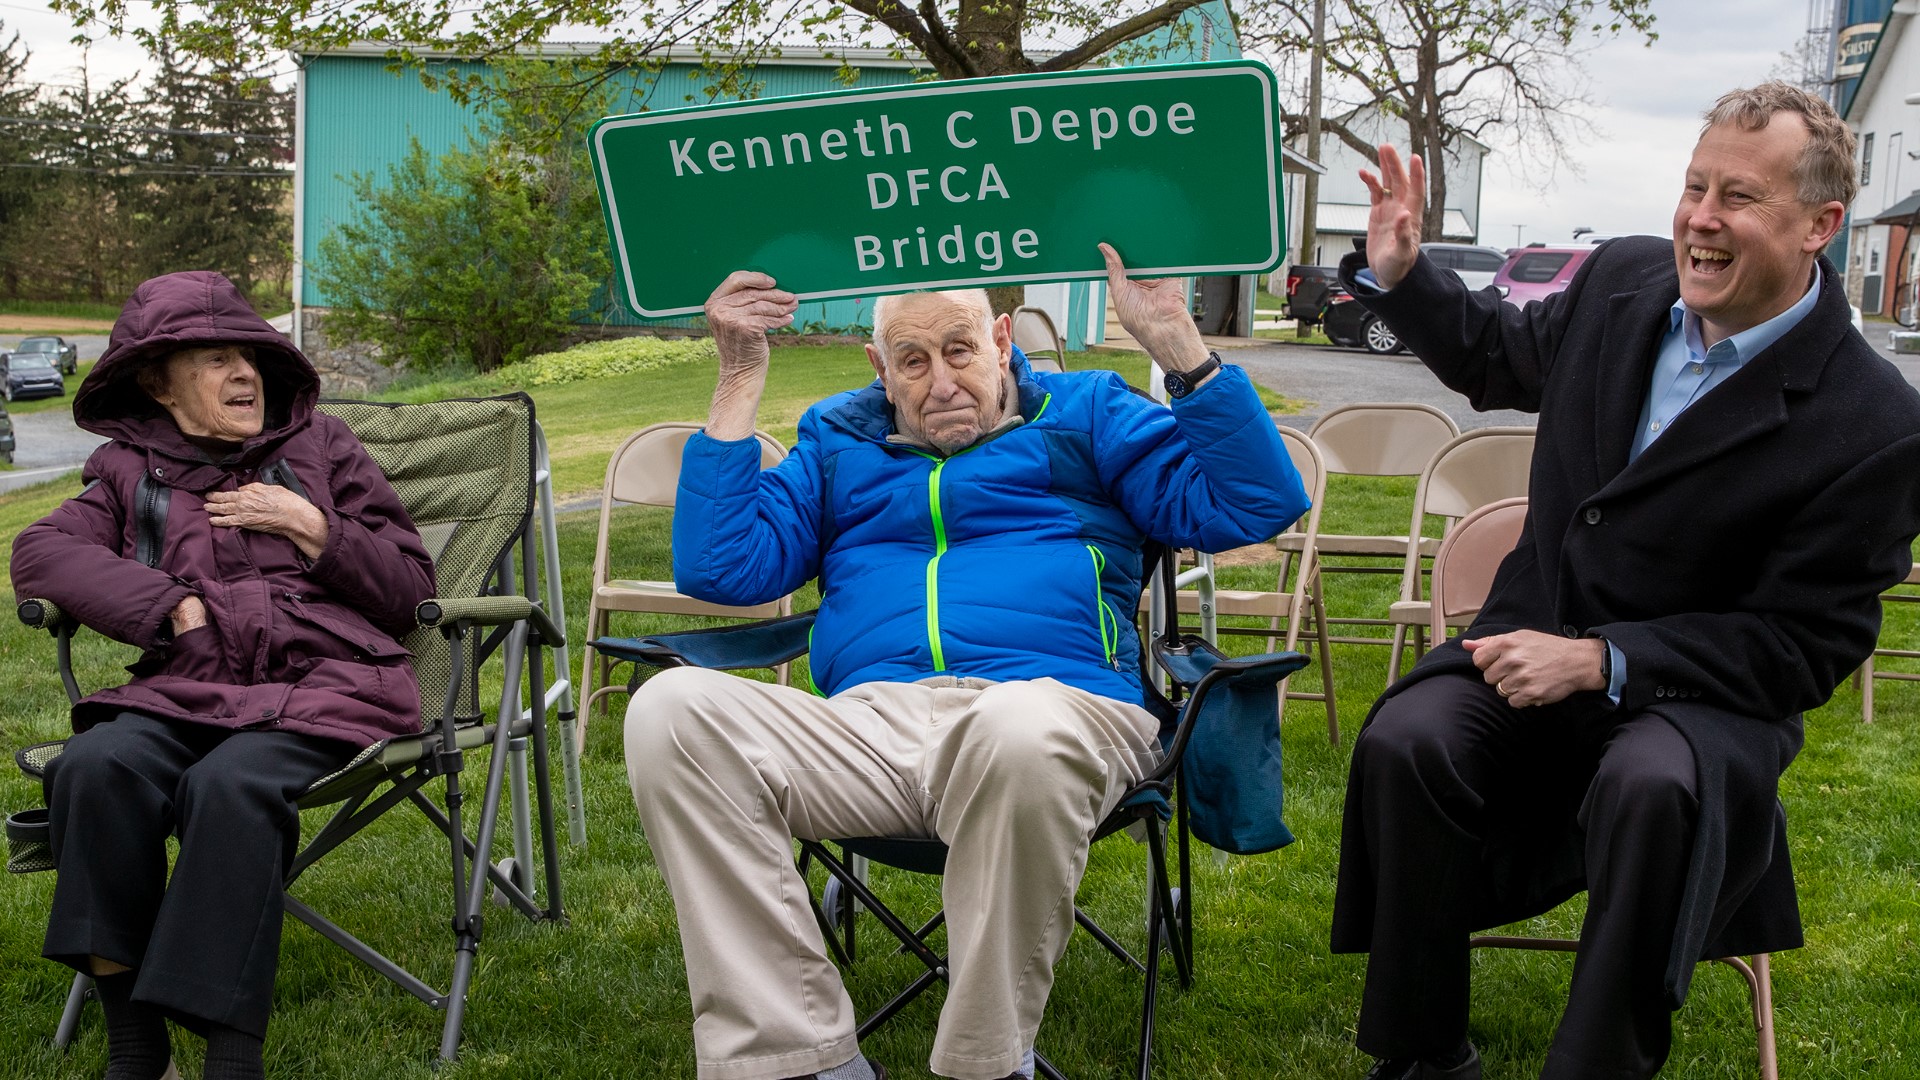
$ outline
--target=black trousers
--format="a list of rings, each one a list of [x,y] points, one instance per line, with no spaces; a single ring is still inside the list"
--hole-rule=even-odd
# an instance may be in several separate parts
[[[265,1036],[279,951],[284,873],[298,847],[299,821],[294,799],[313,781],[339,768],[356,753],[349,744],[281,731],[239,732],[124,713],[73,737],[45,773],[51,844],[58,871],[43,956],[90,974],[89,955],[128,966],[137,972],[133,996],[189,1020],[205,1020]],[[166,838],[177,830],[181,844],[171,880],[167,876]]]
[[[1430,676],[1384,702],[1355,742],[1351,782],[1363,786],[1348,807],[1348,856],[1361,838],[1375,888],[1371,947],[1357,1037],[1360,1049],[1379,1057],[1442,1053],[1466,1035],[1469,999],[1469,934],[1486,926],[1490,911],[1515,919],[1546,911],[1585,884],[1589,897],[1569,998],[1542,1076],[1552,1080],[1648,1078],[1658,1072],[1670,1049],[1672,1023],[1663,987],[1698,814],[1694,756],[1683,735],[1656,714],[1619,714],[1586,696],[1539,709],[1512,707],[1474,672]]]

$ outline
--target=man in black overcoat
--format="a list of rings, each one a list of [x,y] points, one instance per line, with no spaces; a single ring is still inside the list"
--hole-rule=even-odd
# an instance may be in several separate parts
[[[1776,785],[1803,741],[1802,719],[1871,653],[1879,628],[1878,594],[1905,576],[1920,518],[1920,396],[1852,330],[1840,272],[1821,256],[1855,192],[1852,133],[1825,102],[1779,82],[1728,94],[1708,113],[1673,221],[1673,243],[1633,236],[1601,245],[1563,293],[1520,309],[1464,285],[1417,252],[1426,191],[1423,163],[1380,148],[1380,177],[1361,173],[1372,194],[1367,251],[1342,263],[1341,278],[1437,376],[1479,408],[1538,412],[1527,527],[1463,640],[1438,647],[1382,697],[1355,744],[1345,811],[1332,947],[1370,954],[1356,1043],[1376,1059],[1372,1080],[1478,1080],[1481,1062],[1467,1035],[1470,932],[1545,912],[1583,889],[1590,895],[1566,1009],[1542,1076],[1620,1080],[1657,1074],[1671,1047],[1670,1023],[1700,959],[1795,948],[1802,940]]]

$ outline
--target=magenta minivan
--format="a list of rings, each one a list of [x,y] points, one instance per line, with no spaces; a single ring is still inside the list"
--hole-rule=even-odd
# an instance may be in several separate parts
[[[1494,277],[1493,284],[1507,301],[1517,306],[1523,306],[1529,301],[1541,299],[1565,289],[1580,266],[1597,249],[1592,245],[1572,245],[1548,246],[1541,245],[1515,249]]]

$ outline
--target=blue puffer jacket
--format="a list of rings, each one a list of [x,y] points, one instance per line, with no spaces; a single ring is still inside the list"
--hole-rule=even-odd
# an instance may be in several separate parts
[[[816,403],[800,421],[798,445],[780,465],[762,473],[755,441],[721,442],[696,433],[684,451],[673,537],[675,578],[680,591],[714,603],[765,603],[819,576],[822,599],[812,637],[811,668],[816,687],[828,695],[868,681],[914,681],[942,673],[1004,681],[1052,678],[1120,701],[1142,700],[1133,616],[1140,594],[1144,539],[1215,552],[1272,538],[1308,508],[1305,492],[1271,420],[1242,369],[1230,366],[1170,409],[1137,395],[1113,372],[1034,373],[1017,350],[1012,360],[1024,423],[946,459],[884,441],[893,432],[892,412],[879,383]]]

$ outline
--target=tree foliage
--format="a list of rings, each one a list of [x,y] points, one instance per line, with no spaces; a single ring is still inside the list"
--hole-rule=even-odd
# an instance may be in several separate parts
[[[602,43],[582,73],[593,81],[620,67],[658,67],[669,51],[705,61],[713,95],[735,96],[753,63],[799,43],[834,51],[879,47],[921,58],[935,76],[945,79],[1075,69],[1172,23],[1203,0],[1059,0],[1041,5],[1022,0],[831,0],[704,0],[692,4],[653,0],[500,0],[479,6],[457,6],[434,0],[227,0],[215,5],[192,0],[51,0],[51,7],[71,16],[83,32],[131,33],[148,42],[166,41],[193,55],[230,58],[266,55],[270,50],[316,51],[369,40],[395,43],[389,56],[402,62],[442,53],[486,61],[585,34]],[[451,79],[456,94],[485,89],[483,79],[423,71],[423,79]],[[134,10],[152,12],[152,22],[128,19]]]
[[[335,301],[328,323],[330,333],[377,347],[383,360],[426,372],[464,367],[485,372],[540,351],[560,340],[610,274],[604,227],[580,125],[555,122],[555,109],[575,110],[580,73],[570,65],[503,59],[491,105],[463,147],[434,158],[415,140],[409,153],[382,178],[361,174],[353,179],[361,209],[321,241],[316,280]]]
[[[1325,63],[1329,78],[1322,120],[1323,128],[1371,160],[1376,150],[1344,121],[1358,112],[1377,108],[1406,124],[1406,146],[1436,164],[1458,155],[1463,138],[1509,145],[1523,157],[1542,156],[1550,166],[1562,161],[1571,141],[1591,130],[1582,115],[1591,98],[1581,56],[1596,43],[1626,34],[1656,40],[1651,0],[1326,0]],[[1312,48],[1313,0],[1273,0],[1244,10],[1240,30],[1245,43],[1291,61],[1303,61]],[[1446,169],[1430,166],[1426,239],[1439,239],[1448,195]],[[1295,129],[1305,126],[1297,112],[1288,120]]]
[[[24,79],[25,53],[0,34],[0,297],[117,301],[145,277],[181,269],[212,269],[228,274],[258,302],[284,298],[290,261],[291,94],[273,88],[254,64],[185,59],[162,48],[152,58],[151,78],[135,76],[99,83],[84,66],[55,81],[39,82]]]

